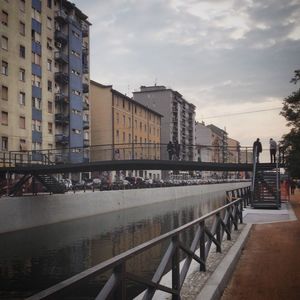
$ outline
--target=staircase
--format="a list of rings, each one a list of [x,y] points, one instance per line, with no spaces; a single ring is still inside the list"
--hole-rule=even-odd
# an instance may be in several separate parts
[[[48,192],[56,194],[60,194],[65,193],[66,189],[64,185],[58,182],[56,178],[51,175],[47,174],[38,174],[40,175],[35,175],[35,178],[46,187]]]
[[[255,176],[253,193],[252,202],[252,208],[273,208],[277,209],[281,207],[280,195],[279,184],[279,169],[275,168],[270,170],[263,170],[259,168],[257,169]]]

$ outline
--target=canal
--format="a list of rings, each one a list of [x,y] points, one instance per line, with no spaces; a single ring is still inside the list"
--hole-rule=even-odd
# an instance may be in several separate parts
[[[144,242],[180,226],[213,210],[223,205],[225,201],[225,194],[223,199],[201,199],[194,197],[185,198],[104,214],[15,232],[0,235],[0,299],[23,299],[37,292],[47,288],[84,270]],[[138,274],[142,274],[150,279],[166,246],[160,244],[129,261],[128,269]],[[80,287],[71,295],[64,299],[93,299],[99,289],[99,285],[104,279],[104,275],[89,281],[85,286]],[[131,299],[144,288],[130,283],[131,287],[128,299]],[[187,242],[191,241],[193,232],[189,231],[181,238]]]

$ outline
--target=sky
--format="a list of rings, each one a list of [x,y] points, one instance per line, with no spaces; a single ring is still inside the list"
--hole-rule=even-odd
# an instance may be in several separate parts
[[[141,85],[163,85],[181,93],[186,100],[196,105],[196,120],[215,125],[227,131],[230,137],[237,140],[243,145],[251,145],[258,136],[261,140],[264,148],[268,148],[269,137],[279,141],[282,135],[288,132],[285,119],[279,114],[283,99],[298,88],[290,82],[295,69],[300,68],[300,0],[206,0],[79,0],[73,0],[77,7],[87,15],[92,25],[90,29],[90,53],[91,79],[104,84],[112,84],[113,88],[131,97],[133,91],[138,91]]]

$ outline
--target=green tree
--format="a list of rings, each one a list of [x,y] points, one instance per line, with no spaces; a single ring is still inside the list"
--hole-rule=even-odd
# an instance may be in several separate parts
[[[281,145],[286,153],[287,167],[289,172],[292,177],[296,177],[300,178],[300,88],[295,92],[294,92],[289,96],[284,99],[282,111],[279,113],[285,117],[288,123],[287,124],[291,129],[289,133],[283,136],[283,140],[281,141]],[[294,77],[290,80],[296,85],[300,79],[300,70],[296,70]]]

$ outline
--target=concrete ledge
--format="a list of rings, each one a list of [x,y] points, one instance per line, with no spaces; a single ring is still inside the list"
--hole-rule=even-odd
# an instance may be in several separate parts
[[[238,261],[240,257],[244,246],[247,240],[250,231],[252,227],[252,224],[247,224],[241,233],[238,239],[234,245],[230,249],[222,261],[210,277],[206,283],[204,287],[198,295],[196,300],[216,300],[220,298],[230,279]]]

